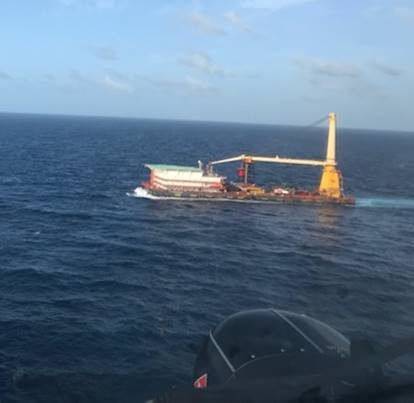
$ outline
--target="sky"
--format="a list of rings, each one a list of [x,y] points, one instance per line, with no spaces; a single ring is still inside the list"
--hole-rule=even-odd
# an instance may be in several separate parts
[[[405,130],[414,131],[414,0],[112,0],[1,0],[0,8],[0,111],[11,112],[88,115],[280,124],[308,124],[332,112],[337,112],[341,124],[346,127]]]

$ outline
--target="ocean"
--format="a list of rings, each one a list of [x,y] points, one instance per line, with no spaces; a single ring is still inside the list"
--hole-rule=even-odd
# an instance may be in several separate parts
[[[249,308],[275,307],[309,314],[337,328],[347,336],[368,337],[385,344],[414,332],[414,133],[341,129],[338,133],[338,155],[346,192],[357,197],[356,207],[286,205],[258,203],[152,200],[134,197],[134,190],[147,175],[143,163],[197,164],[197,160],[207,161],[247,153],[323,159],[326,140],[326,128],[82,117],[0,114],[0,397],[2,402],[141,402],[173,384],[190,382],[197,347],[203,335],[229,314]],[[319,168],[274,166],[269,164],[255,166],[256,183],[293,184],[312,188],[319,181]],[[218,168],[226,175],[234,175],[235,165]]]

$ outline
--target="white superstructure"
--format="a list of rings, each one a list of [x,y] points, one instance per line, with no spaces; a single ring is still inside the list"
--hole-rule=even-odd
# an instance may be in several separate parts
[[[206,173],[202,168],[182,166],[158,164],[147,164],[146,166],[150,171],[150,179],[148,183],[150,189],[189,191],[193,190],[202,191],[217,191],[223,189],[223,182],[226,177]]]

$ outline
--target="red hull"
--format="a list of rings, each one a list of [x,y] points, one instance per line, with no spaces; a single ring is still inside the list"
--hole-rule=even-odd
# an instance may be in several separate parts
[[[351,205],[355,205],[355,199],[352,197],[343,196],[338,198],[332,198],[316,192],[312,192],[301,190],[292,191],[287,194],[277,194],[270,192],[261,192],[253,193],[245,191],[215,191],[207,192],[177,189],[175,190],[164,190],[151,188],[148,183],[143,185],[148,190],[151,195],[161,197],[183,198],[184,199],[222,200],[263,201],[285,203],[299,203],[322,204],[330,204]]]

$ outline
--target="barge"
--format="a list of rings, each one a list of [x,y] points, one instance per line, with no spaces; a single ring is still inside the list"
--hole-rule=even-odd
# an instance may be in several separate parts
[[[337,165],[336,156],[336,116],[333,112],[328,116],[329,125],[327,147],[325,160],[317,160],[290,158],[283,158],[276,155],[272,157],[249,155],[244,154],[238,156],[210,162],[205,165],[198,161],[198,167],[158,164],[144,164],[150,170],[149,179],[141,185],[151,196],[160,198],[218,200],[251,201],[260,201],[286,203],[301,203],[355,205],[355,198],[344,194],[342,175]],[[321,178],[318,187],[313,190],[279,187],[281,186],[263,187],[252,183],[250,174],[252,166],[257,163],[270,163],[309,166],[318,166],[322,168]],[[238,181],[228,181],[226,177],[218,174],[214,168],[218,165],[233,162],[241,162],[237,171]]]

